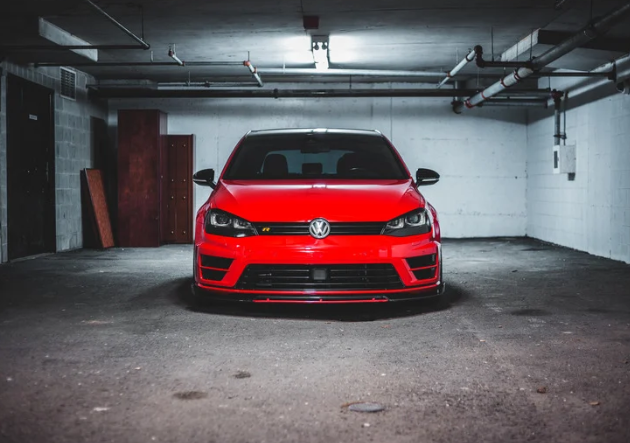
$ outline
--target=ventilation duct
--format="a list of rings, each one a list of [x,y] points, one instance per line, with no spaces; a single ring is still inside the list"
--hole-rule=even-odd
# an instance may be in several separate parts
[[[61,79],[60,95],[63,97],[74,100],[76,99],[76,72],[72,70],[61,67],[60,70],[60,81]]]

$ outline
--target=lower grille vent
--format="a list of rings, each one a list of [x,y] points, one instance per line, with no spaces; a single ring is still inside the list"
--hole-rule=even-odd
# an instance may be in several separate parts
[[[233,261],[233,259],[220,257],[210,256],[201,254],[201,266],[204,267],[219,269],[228,269]]]
[[[286,291],[323,290],[337,290],[341,291],[362,290],[379,290],[402,289],[403,285],[393,265],[389,264],[370,264],[346,265],[250,265],[246,267],[236,286],[240,289]]]
[[[436,264],[436,254],[429,254],[431,255],[417,256],[419,257],[407,258],[406,260],[408,264],[411,269],[435,266]]]
[[[221,271],[210,269],[206,269],[202,268],[201,271],[202,277],[204,280],[221,281],[224,277],[226,273],[225,271]]]
[[[418,270],[414,270],[413,273],[416,279],[421,280],[426,280],[433,279],[435,276],[435,272],[436,268],[434,267],[432,268],[422,269]]]

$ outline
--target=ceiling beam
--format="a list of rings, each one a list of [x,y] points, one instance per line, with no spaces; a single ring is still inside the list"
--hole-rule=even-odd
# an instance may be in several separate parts
[[[569,32],[537,29],[501,54],[500,60],[506,62],[516,60],[525,55],[525,59],[530,59],[529,55],[537,45],[543,45],[556,46],[571,37],[573,33]],[[603,37],[597,37],[597,38],[585,44],[580,46],[581,48],[624,53],[630,52],[630,41],[627,39],[619,39]]]
[[[97,85],[88,85],[95,95],[104,98],[277,98],[353,98],[364,97],[368,98],[383,97],[438,97],[451,98],[455,96],[464,96],[476,93],[478,89],[438,89],[434,87],[429,89],[289,89],[265,89],[261,90],[235,89],[179,88],[175,89],[160,89],[136,87],[125,88],[117,87],[101,87]],[[546,99],[551,93],[547,90],[514,90],[504,97],[538,97]]]
[[[516,60],[523,54],[529,54],[534,47],[538,44],[539,38],[539,34],[542,29],[537,29],[527,36],[522,39],[514,45],[502,53],[500,57],[500,61],[507,62],[511,61]]]
[[[38,23],[39,35],[44,38],[62,47],[67,46],[90,46],[90,43],[83,40],[47,21],[40,17]],[[98,49],[68,49],[71,51],[86,58],[95,62],[98,61]]]
[[[625,53],[630,52],[630,40],[626,39],[620,39],[605,37],[597,37],[597,38],[581,46],[583,48],[606,51]],[[555,46],[572,36],[572,33],[568,32],[547,30],[540,30],[538,37],[538,44],[551,45]]]

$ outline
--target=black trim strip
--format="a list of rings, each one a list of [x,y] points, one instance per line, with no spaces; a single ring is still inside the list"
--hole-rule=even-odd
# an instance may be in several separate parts
[[[289,235],[309,235],[309,227],[310,223],[297,223],[257,222],[253,224],[259,235],[264,236]],[[380,235],[387,222],[364,222],[354,223],[338,222],[336,223],[330,223],[331,229],[330,235]]]

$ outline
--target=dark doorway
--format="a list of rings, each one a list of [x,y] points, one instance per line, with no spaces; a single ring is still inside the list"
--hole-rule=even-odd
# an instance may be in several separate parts
[[[165,166],[165,190],[163,194],[162,215],[162,243],[192,243],[193,239],[192,227],[192,175],[194,148],[194,135],[168,135],[166,158],[163,162]]]
[[[111,168],[111,160],[109,155],[107,125],[104,119],[96,117],[90,117],[90,123],[91,145],[92,156],[94,163],[94,169],[100,169],[105,175]]]
[[[8,259],[13,259],[48,252],[56,252],[55,190],[55,175],[53,95],[52,90],[9,74],[7,82],[7,173]]]

